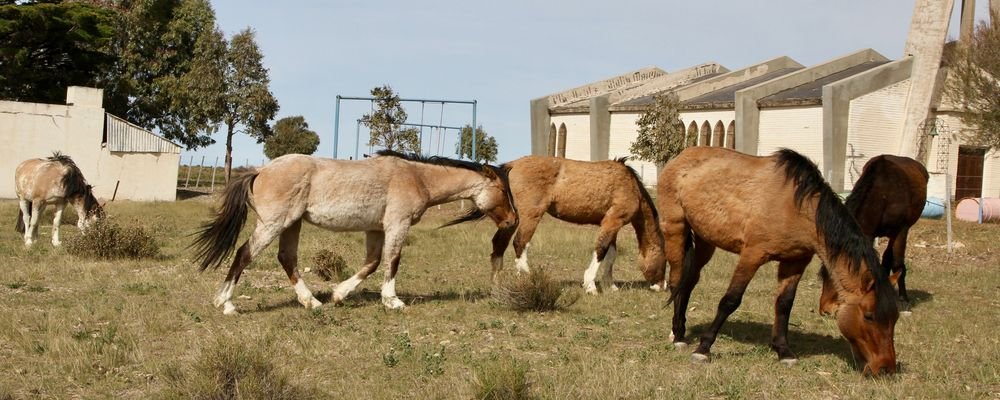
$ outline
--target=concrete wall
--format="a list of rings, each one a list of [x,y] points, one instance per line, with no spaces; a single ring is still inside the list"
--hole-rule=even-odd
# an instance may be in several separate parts
[[[909,91],[910,80],[905,80],[850,100],[848,121],[845,127],[846,133],[846,147],[838,150],[834,144],[830,146],[832,151],[841,153],[842,175],[838,178],[842,180],[843,190],[849,191],[860,176],[863,167],[869,159],[882,154],[895,154],[898,148],[903,122],[901,116],[905,108],[906,95]],[[835,190],[841,191],[840,185],[833,185],[838,177],[830,177],[830,181]],[[837,168],[838,162],[832,162],[832,167]],[[824,131],[832,130],[828,128]]]
[[[760,120],[758,148],[754,154],[761,155],[768,155],[781,148],[788,148],[796,151],[808,157],[818,165],[823,165],[823,146],[822,133],[823,111],[821,107],[813,106],[805,107],[779,107],[763,109],[760,113]],[[826,177],[829,172],[820,170]]]
[[[632,142],[637,138],[637,122],[641,114],[636,112],[617,112],[611,114],[609,149],[608,159],[615,159],[621,157],[631,157],[632,155],[629,150]],[[631,160],[626,163],[636,170],[639,174],[646,186],[655,186],[658,173],[655,163],[635,160]]]
[[[565,157],[570,159],[583,160],[589,161],[591,156],[590,139],[590,118],[589,114],[561,114],[552,116],[551,121],[558,129],[561,124],[565,124],[567,129],[566,142],[566,150]]]
[[[0,101],[0,162],[0,198],[16,198],[13,179],[16,166],[26,159],[47,157],[57,150],[72,157],[90,184],[95,186],[94,191],[97,198],[110,199],[119,183],[117,199],[144,200],[175,200],[179,154],[155,153],[112,153],[102,146],[102,137],[105,120],[105,111],[100,106],[100,95],[93,92],[100,90],[84,88],[71,88],[67,101],[74,106]],[[93,101],[96,95],[97,105]]]

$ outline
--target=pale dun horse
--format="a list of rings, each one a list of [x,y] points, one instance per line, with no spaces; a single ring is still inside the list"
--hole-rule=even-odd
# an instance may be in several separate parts
[[[469,199],[498,225],[504,227],[516,224],[517,216],[510,199],[505,172],[493,166],[438,157],[427,158],[381,150],[376,157],[355,161],[334,160],[301,155],[286,155],[255,171],[232,180],[225,190],[221,207],[215,219],[203,227],[193,245],[202,270],[219,266],[232,251],[251,207],[257,214],[257,225],[252,235],[238,250],[227,275],[214,301],[216,307],[223,306],[223,314],[233,314],[237,312],[230,300],[244,268],[274,239],[279,239],[278,259],[294,288],[299,302],[308,309],[322,305],[304,283],[297,270],[297,251],[302,220],[335,231],[366,231],[366,257],[364,266],[353,276],[337,285],[333,293],[333,302],[340,302],[381,264],[385,263],[385,277],[381,290],[382,304],[391,310],[406,306],[396,295],[395,278],[405,237],[411,226],[419,221],[428,207],[461,199]]]
[[[38,225],[47,203],[51,203],[55,205],[51,242],[55,246],[62,245],[59,236],[62,215],[67,202],[75,209],[78,216],[77,227],[82,231],[93,222],[104,216],[103,209],[93,194],[92,186],[88,184],[79,168],[69,156],[56,152],[51,157],[40,159],[29,159],[19,164],[15,171],[15,191],[18,198],[20,208],[15,228],[18,233],[23,233],[25,246],[31,246],[37,237]]]
[[[617,290],[613,277],[613,266],[617,253],[617,234],[622,227],[630,224],[635,230],[640,251],[640,267],[646,279],[656,290],[664,287],[665,261],[662,250],[663,237],[658,224],[657,212],[653,202],[635,171],[625,164],[625,159],[590,162],[543,156],[526,156],[500,166],[508,173],[513,200],[518,209],[519,221],[516,227],[502,227],[494,234],[491,258],[494,279],[503,266],[503,255],[512,238],[516,259],[515,264],[519,272],[528,272],[527,249],[539,223],[546,213],[558,219],[574,223],[600,226],[591,261],[584,273],[583,286],[588,294],[596,294],[601,290]],[[448,224],[454,224],[480,217],[473,213]],[[600,288],[596,281],[599,270],[603,270]]]
[[[692,355],[694,361],[707,361],[713,344],[724,322],[739,306],[747,286],[761,264],[777,260],[778,291],[775,301],[771,345],[782,363],[793,364],[797,359],[786,341],[789,319],[798,283],[806,267],[815,254],[827,265],[840,305],[836,322],[855,354],[865,359],[864,373],[872,374],[896,372],[896,358],[893,339],[895,324],[899,316],[894,291],[870,241],[810,160],[791,150],[784,149],[768,157],[753,156],[722,148],[694,147],[685,150],[667,164],[659,175],[657,200],[665,237],[665,253],[670,265],[669,285],[674,308],[671,338],[679,348],[685,346],[686,311],[691,292],[699,280],[701,269],[711,259],[716,247],[739,255],[727,292],[719,302],[717,314]]]

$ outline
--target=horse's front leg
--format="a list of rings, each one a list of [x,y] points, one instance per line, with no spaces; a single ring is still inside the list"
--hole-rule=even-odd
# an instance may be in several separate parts
[[[731,280],[729,287],[719,303],[716,315],[708,331],[703,334],[699,345],[692,355],[692,360],[699,362],[709,360],[711,346],[713,345],[722,326],[727,319],[740,305],[747,286],[760,266],[767,261],[766,254],[748,249],[744,249],[740,255],[740,259]]]
[[[26,229],[26,240],[25,242],[26,246],[31,246],[34,241],[38,236],[38,227],[41,215],[44,212],[45,204],[44,200],[37,200],[32,202],[32,209],[30,215],[31,215],[29,223]]]
[[[296,293],[297,299],[302,305],[308,309],[317,308],[323,304],[315,298],[304,282],[297,269],[298,255],[297,257],[298,246],[302,221],[300,220],[291,225],[282,232],[279,238],[279,244],[278,259],[286,273]]]
[[[775,302],[775,320],[772,329],[772,335],[771,348],[779,355],[779,361],[787,365],[794,365],[797,361],[797,357],[789,348],[787,340],[788,323],[798,284],[805,269],[812,257],[801,260],[779,262],[778,272],[779,287]]]
[[[585,290],[588,294],[598,294],[598,288],[595,282],[599,268],[604,265],[605,275],[602,280],[602,290],[617,290],[613,283],[611,267],[617,254],[615,244],[618,231],[624,225],[625,219],[618,213],[614,209],[610,209],[603,219],[598,237],[596,241],[592,261],[584,273],[583,286]]]
[[[506,228],[499,228],[492,239],[491,268],[492,266],[492,278],[495,283],[503,267],[503,257],[506,249],[509,245],[517,227],[516,225]]]
[[[400,309],[405,307],[405,303],[398,298],[395,289],[395,278],[400,260],[402,247],[409,228],[409,222],[405,221],[391,227],[387,227],[385,234],[385,244],[383,248],[382,258],[387,264],[385,271],[385,276],[381,291],[382,304],[389,309]]]
[[[333,294],[333,302],[337,304],[341,303],[363,280],[377,269],[382,259],[382,254],[385,238],[385,233],[381,231],[368,231],[366,234],[366,260],[361,269],[348,279],[338,284],[335,288]]]
[[[62,215],[65,208],[65,202],[61,201],[55,203],[55,208],[52,231],[52,238],[51,242],[53,246],[60,246],[61,242],[59,238],[60,227],[61,223]]]

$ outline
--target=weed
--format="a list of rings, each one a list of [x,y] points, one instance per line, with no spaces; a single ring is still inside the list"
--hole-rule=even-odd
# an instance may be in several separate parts
[[[120,225],[111,218],[105,218],[94,223],[81,235],[69,238],[66,243],[66,251],[70,254],[80,257],[86,258],[112,260],[121,259],[140,259],[156,257],[159,253],[159,248],[151,232],[135,221],[124,227]]]
[[[445,349],[442,345],[437,351],[432,353],[425,351],[422,358],[424,367],[425,374],[433,376],[440,375],[444,373],[443,363],[446,361],[445,353]]]
[[[347,264],[342,256],[324,248],[318,252],[312,259],[313,265],[313,269],[318,276],[325,281],[331,281],[335,279],[338,281],[343,281],[350,277],[350,273],[347,270]]]
[[[565,296],[558,284],[549,275],[544,268],[538,267],[525,274],[510,275],[502,276],[494,286],[491,294],[493,303],[517,311],[551,311],[565,308],[576,302],[579,297]]]
[[[530,399],[535,397],[531,394],[531,384],[526,376],[529,369],[529,364],[517,360],[510,356],[504,356],[497,359],[484,362],[475,367],[473,378],[471,382],[473,398],[488,400],[501,400]]]
[[[22,282],[12,282],[14,283],[9,283],[4,285],[9,288],[14,290],[18,289],[27,285],[26,283]]]

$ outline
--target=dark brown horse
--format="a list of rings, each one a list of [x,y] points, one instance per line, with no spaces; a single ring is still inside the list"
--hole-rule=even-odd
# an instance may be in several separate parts
[[[75,209],[78,216],[77,227],[82,230],[97,219],[104,216],[103,209],[93,194],[92,186],[88,184],[80,169],[69,156],[56,152],[52,156],[44,159],[31,159],[23,161],[15,170],[15,190],[19,200],[20,209],[15,228],[17,232],[24,234],[25,246],[31,246],[36,238],[39,222],[47,203],[53,203],[55,207],[51,242],[55,247],[61,244],[59,233],[63,210],[68,203]]]
[[[862,174],[845,202],[848,210],[858,222],[865,236],[871,240],[880,237],[888,237],[889,241],[881,260],[882,266],[892,272],[898,287],[902,310],[907,313],[910,307],[905,282],[906,271],[905,258],[908,229],[919,220],[926,202],[926,194],[929,177],[928,172],[922,164],[910,158],[890,155],[880,155],[868,161],[863,168]],[[821,312],[831,314],[837,309],[837,298],[829,278],[829,274],[824,267],[820,272],[824,282],[820,305]]]
[[[676,346],[684,347],[686,315],[690,295],[700,276],[701,269],[710,259],[717,247],[738,254],[739,258],[728,289],[719,303],[717,315],[692,356],[695,361],[708,361],[711,348],[723,323],[740,305],[746,287],[760,266],[769,261],[778,261],[777,275],[779,282],[771,344],[782,363],[791,364],[797,361],[787,342],[788,323],[799,279],[815,253],[828,265],[834,288],[842,302],[837,318],[838,326],[856,354],[865,360],[864,373],[877,374],[896,371],[893,337],[898,312],[892,287],[870,242],[810,160],[791,150],[782,150],[769,157],[752,156],[721,148],[695,147],[685,150],[665,166],[659,177],[657,198],[665,239],[665,253],[670,266],[669,282],[674,309],[672,336]]]
[[[624,163],[625,159],[590,162],[543,156],[526,156],[500,166],[508,173],[513,201],[519,214],[519,224],[514,227],[498,229],[493,238],[493,249],[491,260],[494,276],[502,269],[504,253],[512,237],[516,258],[515,263],[520,273],[528,271],[527,248],[540,221],[546,213],[558,219],[574,223],[600,226],[592,259],[584,274],[583,285],[587,293],[596,294],[599,289],[595,281],[599,269],[603,268],[600,290],[618,290],[613,280],[612,269],[617,252],[616,241],[618,230],[631,223],[636,233],[641,255],[641,269],[655,289],[663,289],[665,262],[662,252],[662,237],[654,204],[635,171]],[[473,214],[447,224],[448,225],[480,217]]]

